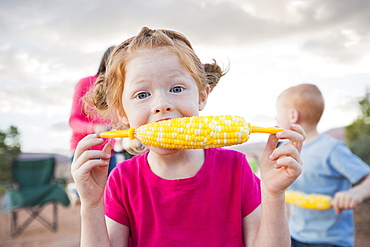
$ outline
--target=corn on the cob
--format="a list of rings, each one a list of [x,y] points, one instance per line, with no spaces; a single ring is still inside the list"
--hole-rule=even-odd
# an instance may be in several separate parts
[[[232,116],[220,116],[216,117],[194,117],[180,118],[152,123],[141,126],[136,131],[136,137],[143,143],[152,146],[171,149],[200,149],[234,145],[247,141],[249,137],[249,128],[246,124],[243,118]]]
[[[171,149],[204,149],[234,145],[246,142],[249,138],[249,134],[253,132],[268,133],[276,133],[284,130],[276,128],[264,128],[253,126],[245,122],[244,118],[231,115],[222,115],[220,116],[186,117],[145,124],[136,129],[132,128],[127,131],[110,131],[102,133],[100,136],[104,138],[127,137],[131,139],[137,138],[144,144],[156,147]]]
[[[307,194],[302,192],[296,191],[287,191],[289,190],[285,191],[285,199],[286,203],[293,204],[293,205],[309,209],[322,210],[327,210],[331,208],[331,205],[332,197],[327,195],[317,194]]]

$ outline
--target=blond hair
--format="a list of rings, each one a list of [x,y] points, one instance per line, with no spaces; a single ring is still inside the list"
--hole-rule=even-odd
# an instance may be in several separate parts
[[[324,99],[319,89],[316,85],[312,84],[304,83],[306,84],[300,84],[289,88],[283,91],[280,95],[278,99],[283,99],[283,106],[286,108],[292,108],[298,110],[300,114],[300,121],[309,124],[313,125],[317,125],[320,120],[324,110],[325,105],[324,103]]]

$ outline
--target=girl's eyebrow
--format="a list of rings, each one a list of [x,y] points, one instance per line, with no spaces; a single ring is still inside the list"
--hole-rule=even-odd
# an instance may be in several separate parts
[[[171,71],[172,73],[173,74],[169,75],[169,77],[182,76],[188,76],[186,75],[190,74],[186,69],[182,70],[178,69],[175,69]]]
[[[149,79],[142,78],[144,79],[140,79],[131,81],[131,83],[135,84],[136,85],[141,85],[147,83],[151,83],[150,77]],[[184,78],[184,76],[182,75],[171,75],[165,78],[170,79],[178,80],[182,78]]]
[[[162,77],[168,78],[185,77],[187,77],[187,75],[186,71],[176,70],[178,69],[171,71],[171,73],[168,73],[164,76]],[[140,77],[139,75],[139,79],[135,79],[134,82],[138,82],[136,83],[149,81],[152,79],[145,79],[147,78],[140,79]]]

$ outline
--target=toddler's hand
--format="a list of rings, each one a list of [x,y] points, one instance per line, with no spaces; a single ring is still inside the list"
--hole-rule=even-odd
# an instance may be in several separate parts
[[[267,143],[261,160],[261,167],[260,165],[262,183],[269,194],[274,195],[282,195],[287,187],[291,185],[301,173],[302,169],[301,167],[302,163],[300,156],[300,152],[306,135],[302,127],[298,125],[291,125],[290,130],[286,130],[270,136]],[[279,139],[288,139],[289,141],[280,147],[276,148]]]
[[[363,201],[362,195],[358,193],[348,190],[349,191],[345,191],[337,192],[334,196],[332,203],[333,208],[336,214],[340,214],[344,209],[353,209]]]
[[[107,180],[109,161],[112,148],[111,144],[106,144],[102,151],[98,150],[88,150],[90,147],[101,144],[103,141],[98,134],[88,135],[79,142],[75,151],[74,158],[71,167],[72,176],[75,182],[82,204],[92,207],[101,204],[105,185]]]

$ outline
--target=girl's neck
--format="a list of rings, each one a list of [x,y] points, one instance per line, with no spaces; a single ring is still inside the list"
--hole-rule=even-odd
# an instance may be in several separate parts
[[[149,166],[153,173],[162,178],[170,180],[179,179],[189,178],[195,176],[197,172],[201,169],[205,159],[205,151],[200,149],[194,150],[177,150],[170,154],[163,155],[153,151],[150,151],[148,155],[148,160]]]

